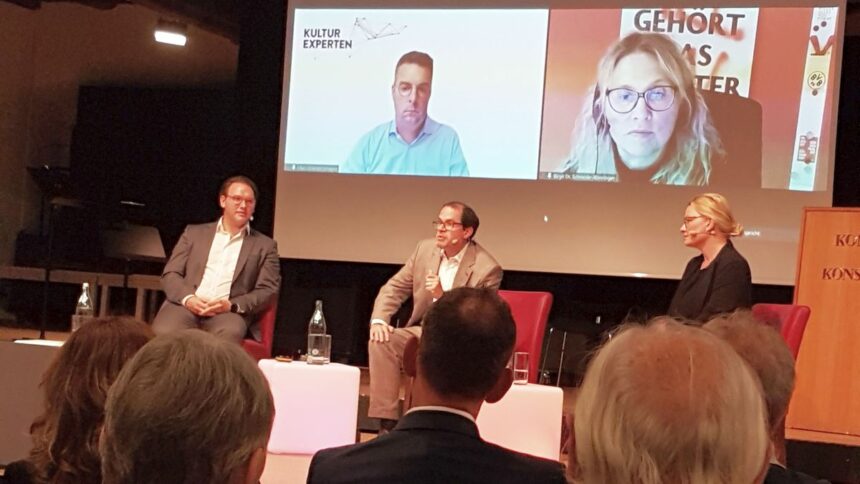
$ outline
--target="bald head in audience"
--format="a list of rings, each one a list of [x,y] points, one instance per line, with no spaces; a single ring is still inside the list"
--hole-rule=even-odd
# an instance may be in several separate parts
[[[265,465],[266,448],[274,416],[273,400],[266,381],[253,360],[236,344],[199,330],[188,330],[160,336],[144,346],[124,368],[109,392],[101,443],[102,469],[105,484],[196,483],[252,484],[257,483]]]
[[[766,424],[766,414],[758,381],[745,363],[728,344],[701,328],[683,325],[669,318],[659,318],[644,326],[633,325],[623,329],[595,355],[588,368],[576,402],[574,425],[575,439],[570,468],[576,483],[638,483],[751,484],[761,482],[767,467],[769,442]]]

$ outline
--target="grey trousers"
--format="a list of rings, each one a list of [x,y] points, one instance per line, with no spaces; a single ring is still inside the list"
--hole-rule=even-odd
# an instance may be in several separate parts
[[[240,343],[245,336],[248,330],[247,324],[244,318],[238,314],[229,312],[222,313],[211,317],[199,317],[183,306],[165,300],[152,323],[152,328],[156,335],[163,334],[185,329],[199,328],[226,339]]]

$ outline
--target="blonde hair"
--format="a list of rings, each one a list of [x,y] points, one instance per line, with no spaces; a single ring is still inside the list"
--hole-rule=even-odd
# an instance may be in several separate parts
[[[724,196],[718,193],[704,193],[694,197],[689,203],[698,213],[712,220],[716,228],[722,234],[729,237],[736,236],[742,236],[744,232],[743,225],[736,221],[732,214],[731,209],[727,200]]]
[[[716,317],[707,322],[703,328],[715,334],[727,342],[747,363],[758,377],[761,384],[768,414],[769,429],[774,430],[786,414],[794,386],[795,376],[794,359],[782,336],[773,328],[755,319],[751,311],[742,309],[729,314]]]
[[[103,483],[108,484],[188,483],[226,483],[232,472],[246,464],[256,449],[265,447],[270,435],[274,414],[273,399],[265,378],[252,360],[239,345],[198,330],[186,330],[159,336],[142,348],[120,373],[108,396],[101,444]]]
[[[764,468],[769,447],[764,406],[759,383],[742,359],[723,341],[700,328],[684,325],[664,316],[646,326],[633,325],[626,327],[599,351],[590,363],[576,401],[574,422],[575,442],[574,482],[589,484],[613,483],[618,484],[730,484],[754,482]]]
[[[644,53],[652,56],[668,76],[677,89],[676,101],[681,103],[672,138],[667,144],[668,156],[664,155],[662,163],[651,178],[652,183],[680,185],[707,185],[714,159],[723,155],[722,145],[718,134],[712,123],[708,108],[701,95],[695,88],[695,77],[688,63],[673,40],[663,34],[634,32],[620,39],[607,50],[599,64],[596,84],[588,90],[593,102],[585,102],[574,127],[570,157],[562,167],[561,171],[587,174],[591,171],[597,172],[599,166],[614,166],[615,150],[605,113],[607,101],[606,94],[608,80],[620,60],[631,54]]]

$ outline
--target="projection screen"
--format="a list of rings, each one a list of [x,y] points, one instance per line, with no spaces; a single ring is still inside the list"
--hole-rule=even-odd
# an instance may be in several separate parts
[[[802,207],[831,205],[844,3],[715,1],[701,9],[677,1],[657,6],[634,2],[409,2],[301,1],[288,3],[281,131],[274,232],[282,257],[344,261],[402,263],[420,239],[434,236],[432,224],[442,203],[455,199],[473,206],[482,221],[477,239],[509,270],[664,278],[678,278],[693,252],[682,245],[679,230],[686,204],[697,193],[718,192],[726,196],[747,233],[734,242],[750,263],[755,283],[793,284]],[[622,52],[633,42],[653,43],[663,54],[636,57]],[[416,59],[432,58],[432,69],[416,69]],[[398,59],[411,52],[408,62],[396,70]]]

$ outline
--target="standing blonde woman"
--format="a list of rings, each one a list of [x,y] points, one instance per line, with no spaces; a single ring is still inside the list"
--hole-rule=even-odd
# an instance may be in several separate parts
[[[733,247],[730,238],[743,235],[743,226],[735,220],[725,196],[715,193],[706,193],[694,197],[686,208],[680,230],[685,246],[698,250],[700,254],[689,261],[670,304],[668,314],[696,321],[703,322],[715,315],[751,306],[751,275],[748,261]]]

